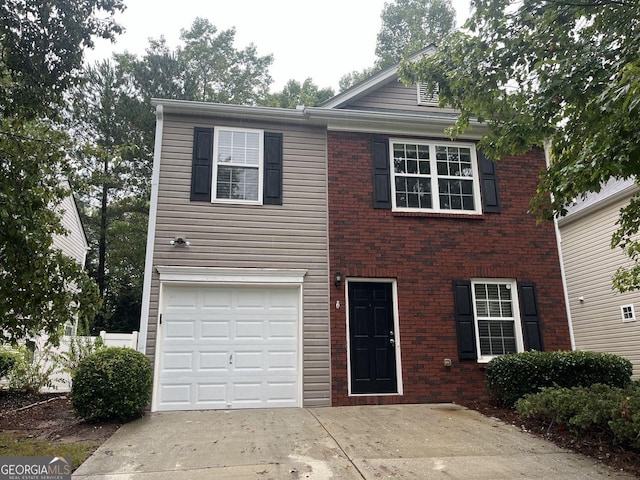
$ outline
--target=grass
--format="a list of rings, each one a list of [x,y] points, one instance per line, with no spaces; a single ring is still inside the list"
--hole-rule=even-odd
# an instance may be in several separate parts
[[[45,439],[29,438],[18,433],[10,432],[0,433],[0,456],[48,456],[71,457],[72,467],[75,471],[91,454],[95,449],[95,444],[91,442],[63,443],[58,443]]]

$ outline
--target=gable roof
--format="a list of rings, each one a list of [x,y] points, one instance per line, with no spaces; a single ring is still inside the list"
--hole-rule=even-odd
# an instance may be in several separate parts
[[[319,104],[318,107],[325,108],[340,108],[374,91],[387,84],[398,80],[398,75],[399,63],[381,71],[374,75],[354,85],[348,89],[329,99]],[[432,44],[408,57],[408,61],[413,62],[418,60],[425,56],[433,55],[436,51],[436,46]]]

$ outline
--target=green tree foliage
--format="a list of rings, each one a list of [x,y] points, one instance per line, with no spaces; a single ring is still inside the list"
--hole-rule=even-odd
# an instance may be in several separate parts
[[[190,29],[181,30],[181,38],[185,47],[178,49],[177,56],[183,62],[196,86],[196,97],[192,100],[232,104],[256,105],[265,96],[272,81],[268,70],[273,62],[273,55],[258,57],[256,45],[251,44],[240,51],[234,48],[235,28],[218,32],[217,28],[206,19],[196,18]]]
[[[440,44],[445,37],[455,29],[455,23],[456,13],[450,0],[396,0],[385,4],[382,14],[382,27],[377,37],[376,54],[378,58],[376,66],[381,69],[397,63],[412,54],[432,44]]]
[[[0,5],[0,60],[1,64],[0,87],[0,115],[5,117],[16,115],[24,119],[31,119],[44,114],[49,117],[56,115],[58,108],[63,102],[63,96],[67,89],[79,81],[81,73],[83,50],[93,46],[93,35],[110,40],[123,29],[113,21],[113,14],[124,9],[123,0],[4,0]]]
[[[376,48],[376,61],[373,67],[366,68],[361,71],[355,70],[341,77],[338,88],[343,91],[378,72],[397,63],[431,44],[440,44],[446,36],[455,30],[455,21],[456,13],[450,0],[394,0],[385,4],[381,15],[382,25],[377,37]]]
[[[302,84],[294,79],[289,80],[281,92],[267,95],[261,103],[265,106],[295,109],[298,105],[309,106],[314,106],[334,96],[334,91],[330,88],[321,89],[313,82],[311,78],[306,78]]]
[[[44,331],[55,343],[65,322],[73,322],[75,317],[92,317],[99,302],[95,286],[80,265],[53,247],[53,236],[66,234],[61,222],[60,202],[70,193],[61,181],[69,172],[67,152],[70,146],[66,135],[52,128],[49,123],[35,120],[26,123],[18,119],[0,118],[0,239],[0,317],[2,324],[0,331],[0,343],[15,343]]]
[[[633,178],[640,173],[640,54],[640,2],[633,0],[530,0],[515,6],[508,0],[475,0],[475,12],[465,25],[468,31],[449,36],[435,55],[415,64],[405,64],[401,72],[408,82],[426,82],[432,89],[438,86],[441,106],[448,105],[462,112],[448,134],[455,136],[469,127],[470,119],[490,120],[480,146],[494,160],[508,154],[517,154],[550,141],[550,166],[543,174],[531,208],[542,218],[561,216],[572,201],[590,192],[598,192],[606,180]],[[636,239],[640,226],[640,196],[636,195],[622,211],[612,245],[622,247],[636,263],[632,268],[619,270],[614,281],[615,287],[623,291],[640,287],[640,267],[637,263],[640,247]]]
[[[151,133],[146,129],[152,126],[145,120],[150,107],[138,99],[139,95],[120,65],[105,61],[86,68],[86,82],[74,91],[72,129],[75,133],[75,140],[83,146],[79,152],[78,187],[83,207],[83,217],[91,247],[88,258],[88,268],[97,282],[103,303],[100,313],[92,325],[92,330],[131,331],[138,328],[144,267],[144,253],[148,212],[149,181],[152,157]],[[125,318],[114,318],[114,311],[121,309],[120,298],[124,291],[128,306]],[[140,293],[131,306],[132,296]]]
[[[68,154],[72,149],[68,138],[55,122],[60,118],[66,91],[80,80],[83,48],[92,46],[92,37],[112,38],[121,28],[112,21],[114,13],[125,8],[120,0],[7,0],[0,4],[0,155],[0,306],[0,342],[15,343],[41,332],[49,335],[52,342],[56,342],[62,325],[78,316],[82,319],[93,315],[98,304],[95,285],[75,262],[53,247],[53,235],[66,233],[62,227],[60,205],[69,192],[63,181],[72,171]]]
[[[349,88],[371,76],[379,71],[376,67],[371,67],[363,69],[362,71],[355,70],[342,76],[339,81],[339,88],[341,92]]]

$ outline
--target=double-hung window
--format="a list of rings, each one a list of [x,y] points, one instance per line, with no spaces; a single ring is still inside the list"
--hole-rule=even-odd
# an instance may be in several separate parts
[[[219,127],[214,130],[213,175],[213,202],[220,202],[262,204],[262,193],[264,134],[262,130]]]
[[[487,361],[496,356],[523,351],[523,344],[518,302],[516,282],[511,280],[472,280],[472,290],[476,337],[476,343],[479,361]]]
[[[391,183],[393,207],[397,211],[410,211],[477,214],[481,213],[479,179],[475,146],[471,144],[444,142],[413,141],[396,139],[390,142],[392,165],[391,171],[393,179]]]

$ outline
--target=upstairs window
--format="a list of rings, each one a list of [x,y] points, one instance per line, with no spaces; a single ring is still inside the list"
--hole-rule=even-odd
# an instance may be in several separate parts
[[[397,211],[412,211],[481,214],[477,162],[474,144],[393,140],[390,143],[390,152],[392,160],[392,192],[393,209]]]
[[[223,202],[260,204],[262,199],[263,157],[263,148],[264,142],[263,131],[246,129],[220,127],[214,130],[213,202]]]

